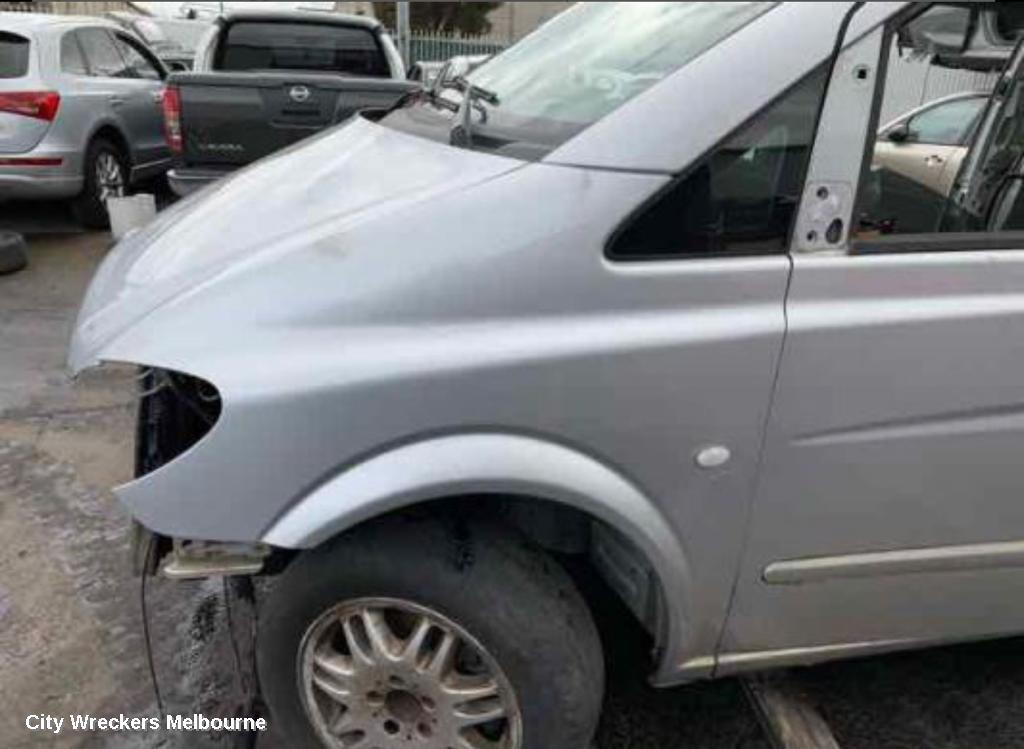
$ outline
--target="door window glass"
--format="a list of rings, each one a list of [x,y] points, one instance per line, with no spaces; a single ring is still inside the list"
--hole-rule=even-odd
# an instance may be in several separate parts
[[[118,35],[115,39],[115,43],[119,52],[126,62],[128,70],[132,77],[151,80],[161,80],[162,76],[156,65],[152,62],[130,41]]]
[[[609,256],[623,260],[660,259],[683,256],[783,253],[800,198],[816,119],[827,76],[824,67],[814,72],[723,142],[626,224],[609,247]]]
[[[114,38],[106,31],[102,29],[82,29],[78,33],[92,75],[98,77],[121,78],[129,78],[134,77],[114,43]]]
[[[61,60],[61,68],[64,73],[75,75],[88,75],[88,69],[75,33],[71,32],[64,34],[61,40],[60,50]]]

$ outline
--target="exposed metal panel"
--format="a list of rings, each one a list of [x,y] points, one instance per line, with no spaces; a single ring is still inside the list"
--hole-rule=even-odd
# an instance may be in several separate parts
[[[861,168],[865,135],[870,120],[884,34],[883,27],[878,27],[842,51],[835,63],[821,115],[793,239],[793,250],[801,252],[836,251],[845,247],[851,221],[857,182]]]

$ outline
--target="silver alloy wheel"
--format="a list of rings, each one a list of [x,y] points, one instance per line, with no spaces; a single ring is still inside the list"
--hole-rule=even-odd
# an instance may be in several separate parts
[[[105,206],[108,199],[112,197],[123,197],[125,193],[125,178],[121,164],[114,154],[107,151],[101,151],[97,156],[95,164],[95,175],[98,195],[100,203]]]
[[[522,742],[522,721],[514,691],[496,661],[472,635],[439,612],[411,602],[396,599],[366,598],[345,602],[323,613],[307,630],[300,645],[298,674],[303,705],[320,738],[332,749],[520,749]]]

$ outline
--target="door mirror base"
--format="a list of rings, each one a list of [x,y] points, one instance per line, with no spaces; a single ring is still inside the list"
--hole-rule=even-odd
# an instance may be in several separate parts
[[[910,137],[910,132],[909,127],[905,122],[889,131],[887,134],[887,139],[891,142],[898,144],[906,143]]]

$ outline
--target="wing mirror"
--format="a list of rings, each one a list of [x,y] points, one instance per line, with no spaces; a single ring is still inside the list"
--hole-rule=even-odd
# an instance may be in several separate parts
[[[908,123],[902,123],[888,132],[887,137],[889,141],[899,144],[907,142],[910,138],[910,129]]]

